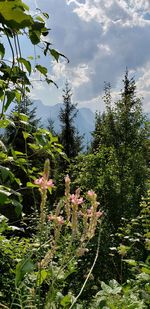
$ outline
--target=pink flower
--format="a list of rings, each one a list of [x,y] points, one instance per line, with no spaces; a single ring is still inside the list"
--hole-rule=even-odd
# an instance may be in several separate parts
[[[48,180],[46,178],[42,177],[40,178],[35,180],[34,183],[40,187],[42,191],[43,190],[47,190],[49,188],[55,187],[54,186],[52,179]]]
[[[100,211],[96,212],[97,219],[98,218],[100,218],[103,214],[103,212]]]
[[[59,224],[64,224],[64,218],[62,216],[58,216],[59,217],[56,217],[58,225]]]
[[[95,194],[96,193],[92,190],[89,190],[87,193],[87,194],[89,197],[93,197]]]
[[[79,205],[83,203],[83,197],[78,198],[75,194],[72,194],[70,197],[71,203],[74,204]]]
[[[87,216],[90,217],[92,216],[93,208],[92,206],[90,209],[87,209]]]
[[[56,217],[55,215],[49,215],[48,217],[48,221],[54,221],[61,225],[62,224],[64,224],[64,218],[61,216]]]
[[[93,213],[93,207],[89,208],[91,209],[87,209],[87,215],[88,217],[92,217]],[[99,211],[98,210],[95,214],[97,218],[101,217],[103,214],[103,212]]]

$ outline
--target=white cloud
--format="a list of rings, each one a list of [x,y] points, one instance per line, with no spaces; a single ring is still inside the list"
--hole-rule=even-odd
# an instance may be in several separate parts
[[[150,24],[150,21],[144,18],[144,13],[150,12],[150,4],[149,0],[127,0],[129,1],[121,0],[85,0],[84,4],[75,0],[67,1],[67,5],[74,4],[74,8],[73,11],[83,20],[87,22],[94,20],[101,24],[105,33],[108,30],[112,23],[120,23],[120,26],[124,27],[143,26],[147,23]]]
[[[114,99],[121,87],[120,82],[122,80],[126,66],[130,71],[135,72],[135,77],[137,80],[137,87],[144,98],[144,105],[146,110],[150,109],[148,98],[150,95],[148,87],[149,87],[148,63],[149,59],[150,43],[149,37],[150,31],[150,0],[50,0],[36,1],[41,10],[49,13],[50,18],[47,22],[49,27],[51,28],[49,40],[55,43],[54,47],[67,56],[70,60],[70,64],[51,62],[48,58],[44,58],[44,65],[48,67],[50,76],[58,83],[59,87],[63,88],[66,78],[71,83],[75,101],[79,102],[81,106],[89,106],[92,110],[104,108],[101,98],[103,93],[104,81],[111,82]],[[44,98],[43,102],[50,102],[57,103],[61,96],[61,91],[50,85],[49,87],[43,84],[39,91],[39,84],[37,84],[35,89],[35,95]],[[33,1],[25,0],[33,5]]]
[[[68,65],[65,64],[67,63],[59,63],[53,62],[53,74],[51,77],[58,82],[63,79],[63,80],[67,79],[71,84],[73,88],[76,88],[83,85],[85,83],[86,83],[90,81],[89,74],[88,64],[80,64],[77,66],[73,68]]]

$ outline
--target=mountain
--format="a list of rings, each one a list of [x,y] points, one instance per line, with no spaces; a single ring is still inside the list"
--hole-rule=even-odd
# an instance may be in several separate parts
[[[94,129],[95,117],[94,113],[88,108],[79,108],[78,111],[77,115],[74,121],[75,126],[81,135],[84,135],[84,144],[86,145],[90,142],[91,138],[91,133]],[[60,109],[63,105],[62,103],[59,103],[53,106],[44,105],[41,100],[34,100],[34,102],[33,103],[37,110],[36,111],[37,118],[41,118],[41,123],[45,128],[48,124],[48,118],[49,118],[54,121],[54,127],[55,131],[59,133],[60,131],[60,123],[58,115],[59,115]]]

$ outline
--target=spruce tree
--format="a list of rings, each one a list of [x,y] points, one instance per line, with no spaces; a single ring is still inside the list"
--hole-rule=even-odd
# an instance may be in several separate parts
[[[69,88],[69,84],[66,81],[65,88],[63,91],[63,106],[60,110],[59,117],[61,124],[60,142],[61,142],[64,148],[64,151],[69,159],[76,157],[81,150],[82,149],[81,144],[82,138],[79,134],[79,133],[75,127],[74,122],[74,120],[77,115],[77,104],[72,103],[72,99],[71,101],[72,95],[71,88]]]
[[[109,147],[113,145],[117,146],[116,130],[115,125],[115,118],[114,111],[112,107],[111,88],[110,84],[109,83],[105,83],[103,100],[105,104],[105,110],[102,114],[97,112],[96,111],[95,118],[95,129],[92,134],[93,137],[91,146],[92,152],[97,152],[102,145]]]
[[[105,91],[104,100],[106,109],[102,116],[97,114],[96,115],[95,131],[93,133],[92,152],[100,152],[103,147],[111,147],[112,148],[118,163],[118,194],[114,200],[114,206],[111,208],[113,213],[113,207],[117,208],[111,217],[114,222],[114,225],[117,229],[122,216],[126,217],[135,216],[139,210],[138,206],[140,201],[141,196],[144,192],[146,176],[146,153],[145,142],[147,134],[144,123],[144,116],[142,110],[142,102],[136,95],[136,87],[134,78],[129,79],[128,71],[126,70],[123,82],[123,89],[121,92],[121,98],[112,105],[112,101],[110,91],[110,85],[105,83]],[[111,215],[111,211],[107,212]],[[113,203],[112,199],[110,203]]]

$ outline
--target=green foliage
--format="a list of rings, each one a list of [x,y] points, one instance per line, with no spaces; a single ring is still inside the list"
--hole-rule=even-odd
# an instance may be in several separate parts
[[[108,285],[103,282],[102,281],[101,286],[102,290],[97,293],[92,304],[93,305],[88,307],[91,308],[96,308],[103,309],[101,308],[108,309],[120,309],[118,308],[124,309],[128,308],[133,309],[140,309],[149,308],[144,304],[144,300],[140,298],[140,292],[137,288],[136,285],[132,286],[131,286],[129,282],[127,285],[122,286],[115,280],[111,280]]]
[[[41,45],[41,49],[42,53],[46,56],[48,54],[53,57],[58,61],[60,57],[64,57],[68,60],[65,56],[54,49],[50,48],[50,43],[46,40],[49,30],[46,26],[45,17],[48,17],[47,13],[40,12],[40,16],[34,15],[33,17],[30,13],[28,6],[20,0],[8,1],[4,0],[0,2],[0,28],[1,36],[6,38],[9,51],[11,55],[11,60],[5,59],[6,50],[5,46],[5,42],[1,41],[0,46],[1,63],[0,70],[1,74],[0,83],[0,99],[2,103],[2,116],[4,115],[12,101],[15,99],[19,101],[23,98],[26,93],[30,91],[29,87],[31,84],[30,80],[30,76],[33,70],[38,70],[48,84],[54,82],[48,78],[48,74],[47,68],[40,63],[36,63],[35,67],[33,67],[31,61],[25,59],[22,55],[22,49],[19,38],[23,35],[26,36],[27,42],[33,45],[38,46],[39,42]]]
[[[17,228],[18,227],[8,225],[6,217],[5,217],[1,215],[0,218],[0,268],[1,272],[0,281],[0,285],[1,289],[0,294],[0,301],[2,302],[6,302],[6,300],[8,305],[9,305],[13,296],[15,289],[15,268],[19,260],[21,260],[27,253],[30,247],[30,243],[29,239],[25,238],[27,239],[22,238],[21,240],[17,237],[9,237],[5,236],[11,234],[17,231],[21,232],[21,229]],[[10,286],[11,287],[12,295],[10,292]]]
[[[147,197],[143,198],[141,204],[140,203],[141,209],[140,214],[134,219],[124,224],[119,230],[118,236],[121,238],[123,243],[117,248],[111,248],[112,251],[117,251],[122,257],[124,263],[126,263],[131,270],[130,277],[125,284],[120,284],[115,280],[111,280],[108,285],[103,282],[101,284],[101,290],[95,295],[93,303],[91,308],[111,308],[109,309],[118,308],[149,308],[150,294],[150,267],[149,263],[150,259],[149,253],[150,245],[150,215],[150,192],[148,191]],[[143,256],[143,250],[145,251]]]
[[[148,308],[150,291],[149,283],[150,279],[149,256],[150,241],[149,222],[149,191],[140,204],[141,196],[144,192],[147,172],[149,142],[148,137],[148,122],[144,122],[141,106],[141,102],[135,95],[136,89],[134,79],[129,79],[127,71],[124,78],[124,88],[113,109],[109,83],[105,85],[104,101],[107,108],[103,115],[96,114],[96,126],[93,134],[92,153],[88,155],[81,155],[74,159],[80,151],[82,137],[80,137],[73,123],[77,111],[76,105],[71,102],[72,93],[67,83],[63,94],[64,106],[60,113],[60,120],[62,124],[62,131],[60,137],[63,147],[59,142],[58,138],[46,129],[39,128],[39,121],[36,117],[36,112],[27,96],[30,91],[32,72],[37,71],[40,75],[40,80],[56,84],[53,80],[49,79],[48,70],[39,59],[48,55],[58,62],[60,57],[66,57],[53,48],[47,38],[49,30],[45,24],[49,14],[39,11],[34,16],[30,12],[28,6],[20,0],[2,0],[0,4],[0,30],[1,34],[0,53],[1,62],[0,69],[0,100],[2,104],[0,126],[5,132],[0,142],[0,213],[4,214],[0,216],[0,287],[0,308],[47,308],[106,308],[110,309],[123,308]],[[23,58],[20,38],[23,34],[27,41],[37,49],[40,43],[40,54],[33,65],[34,57]],[[72,164],[68,169],[73,180],[71,185],[69,176],[65,176],[65,192],[60,200],[54,183],[51,178],[53,174],[62,179],[57,183],[59,192],[63,185],[61,172],[69,166],[69,161],[62,161],[59,157],[72,159]],[[16,103],[15,111],[9,116],[5,116],[12,102]],[[99,201],[104,212],[105,219],[102,226],[98,224],[103,213],[99,210]],[[54,191],[56,195],[55,204],[52,199]],[[90,297],[96,293],[92,303]],[[7,52],[12,55],[7,60]],[[51,158],[51,169],[48,163]],[[67,162],[62,168],[62,162]],[[44,162],[44,172],[42,167]]]

